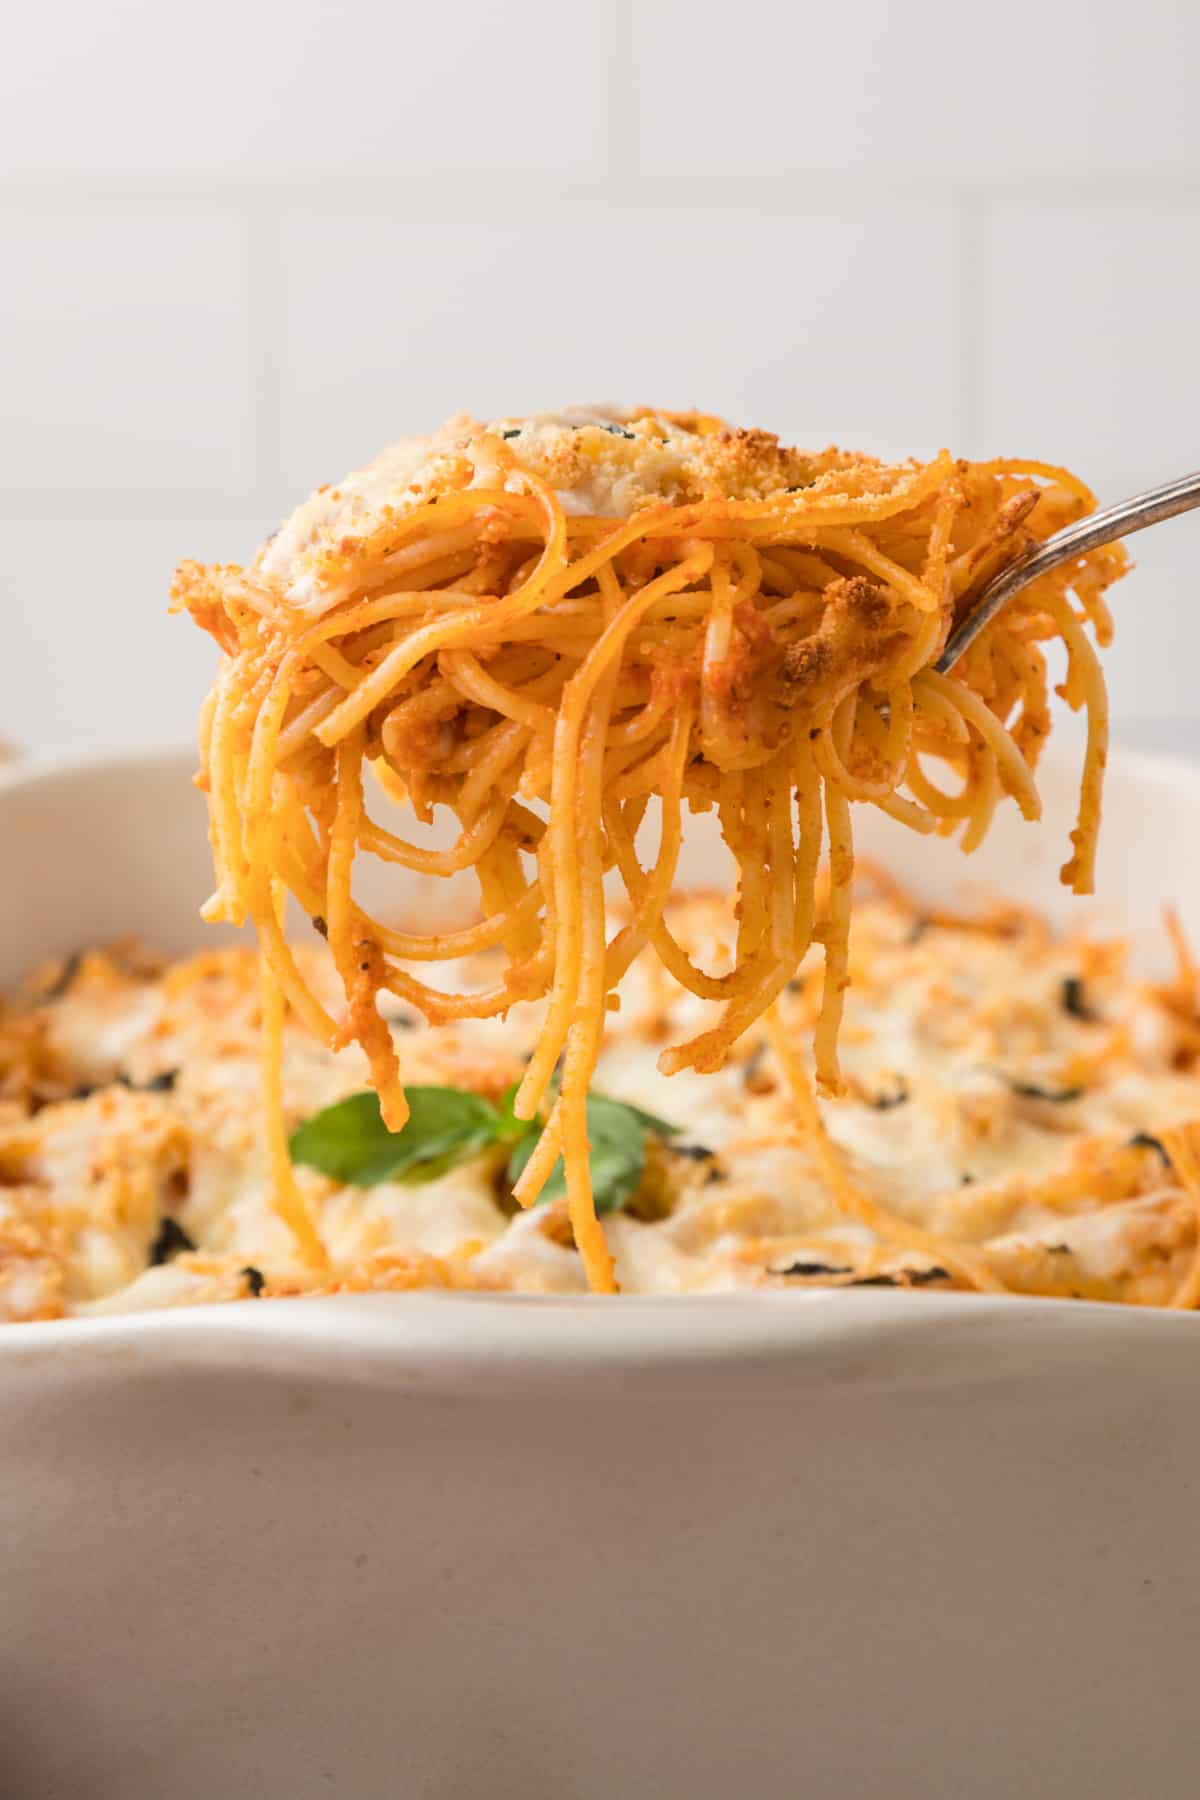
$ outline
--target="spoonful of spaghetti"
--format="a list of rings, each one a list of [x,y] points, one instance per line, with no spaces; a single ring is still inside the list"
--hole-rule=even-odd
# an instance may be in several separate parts
[[[1066,645],[1065,702],[1089,717],[1079,816],[1062,880],[1078,894],[1091,891],[1107,733],[1106,699],[1096,652],[1112,635],[1104,591],[1127,568],[1123,550],[1090,530],[1093,494],[1067,470],[1019,460],[886,463],[835,448],[811,454],[701,414],[585,408],[547,417],[451,421],[431,437],[401,441],[342,483],[317,490],[246,567],[181,565],[173,595],[216,640],[223,655],[201,722],[201,784],[208,794],[217,884],[206,918],[255,925],[263,954],[267,1127],[277,1205],[307,1255],[321,1249],[290,1167],[280,1088],[280,1033],[286,1007],[328,1046],[360,1043],[389,1128],[407,1119],[401,1063],[378,997],[399,995],[432,1022],[501,1016],[518,1001],[545,999],[544,1025],[512,1106],[518,1119],[546,1121],[514,1196],[531,1205],[562,1156],[574,1237],[594,1289],[612,1290],[614,1274],[590,1188],[586,1105],[607,1011],[632,960],[646,950],[713,1011],[699,1032],[661,1052],[663,1072],[718,1070],[741,1034],[770,1009],[815,944],[823,950],[823,996],[812,1042],[819,1086],[839,1092],[838,1032],[848,975],[853,805],[874,805],[919,833],[957,834],[966,852],[980,844],[1002,800],[1038,817],[1034,770],[1050,727],[1046,643]],[[671,934],[666,918],[686,813],[715,810],[735,868],[737,930],[730,967],[700,967]],[[464,928],[407,933],[368,915],[354,894],[354,872],[364,857],[438,877],[475,872],[482,916]],[[332,1012],[303,975],[282,928],[289,893],[327,936],[344,1001]],[[503,966],[492,986],[449,993],[421,978],[420,968],[499,949]],[[368,786],[428,825],[448,809],[459,833],[448,848],[400,836],[372,816]],[[610,916],[604,877],[614,871],[628,898],[619,921]],[[1009,579],[1005,605],[983,620],[975,609]]]

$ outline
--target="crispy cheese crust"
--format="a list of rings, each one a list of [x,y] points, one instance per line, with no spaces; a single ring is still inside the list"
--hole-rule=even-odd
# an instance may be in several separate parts
[[[298,1172],[333,1261],[323,1277],[302,1267],[272,1208],[262,1145],[258,1055],[259,989],[253,953],[231,948],[170,964],[120,945],[38,972],[0,1017],[0,1319],[30,1320],[235,1299],[436,1286],[576,1292],[584,1283],[561,1202],[516,1213],[495,1154],[486,1151],[424,1185],[341,1186],[304,1168]],[[1196,1253],[1195,1206],[1156,1135],[1200,1115],[1195,997],[1184,980],[1163,988],[1131,977],[1121,942],[1053,939],[1037,920],[1013,908],[972,923],[922,914],[884,886],[858,899],[844,1034],[848,1098],[825,1107],[826,1124],[858,1184],[892,1212],[977,1253],[1014,1292],[1164,1305],[1177,1290]],[[720,1075],[660,1077],[653,1066],[664,1039],[703,1009],[646,957],[632,971],[597,1077],[597,1089],[652,1109],[680,1128],[676,1138],[651,1141],[640,1189],[607,1226],[625,1292],[685,1292],[821,1285],[956,1286],[935,1259],[896,1248],[841,1215],[821,1180],[766,1042],[756,1027]],[[517,1005],[506,1020],[427,1027],[397,1001],[390,1022],[407,1081],[458,1085],[494,1097],[520,1075],[540,1009]],[[360,1051],[328,1052],[293,1025],[286,1036],[285,1101],[290,1126],[367,1084]],[[734,935],[726,901],[699,894],[675,906],[672,928],[691,949],[718,964]],[[805,975],[785,998],[786,1028],[805,1042],[820,982]],[[336,981],[321,946],[298,951],[312,980],[333,998]]]
[[[554,488],[568,516],[623,518],[659,501],[677,507],[708,500],[763,501],[785,492],[811,489],[817,497],[824,482],[839,493],[886,493],[908,466],[885,465],[869,455],[832,448],[816,452],[781,445],[776,435],[764,430],[732,427],[706,414],[601,406],[483,422],[461,414],[428,436],[401,439],[344,479],[317,488],[262,548],[246,573],[252,582],[277,589],[304,611],[319,611],[343,593],[343,572],[355,570],[380,550],[399,521],[421,504],[468,488],[504,487],[526,471]],[[200,579],[199,567],[184,565],[182,592],[195,612],[196,592],[185,571]]]

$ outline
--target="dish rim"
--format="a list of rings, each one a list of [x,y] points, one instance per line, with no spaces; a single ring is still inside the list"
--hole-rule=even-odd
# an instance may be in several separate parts
[[[6,1325],[0,1329],[0,1371],[50,1373],[83,1366],[91,1383],[183,1371],[412,1385],[427,1383],[431,1367],[451,1384],[498,1391],[511,1385],[557,1386],[564,1377],[590,1369],[612,1373],[780,1363],[825,1379],[835,1372],[852,1381],[949,1386],[966,1379],[1003,1378],[1078,1365],[1094,1369],[1097,1354],[1166,1353],[1170,1334],[1195,1330],[1194,1315],[1164,1309],[1037,1297],[809,1289],[788,1292],[641,1296],[551,1295],[426,1291],[307,1297],[255,1305],[248,1301]],[[618,1328],[602,1315],[614,1303],[622,1314]]]

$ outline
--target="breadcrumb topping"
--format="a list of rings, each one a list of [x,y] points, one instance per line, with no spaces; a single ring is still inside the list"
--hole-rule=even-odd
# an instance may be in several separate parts
[[[0,1320],[37,1320],[185,1304],[433,1286],[577,1293],[585,1284],[562,1203],[515,1210],[495,1154],[486,1150],[424,1181],[349,1187],[304,1167],[296,1171],[332,1259],[325,1276],[302,1266],[272,1207],[261,1129],[257,959],[247,948],[220,949],[173,963],[122,944],[39,970],[0,1013]],[[893,1213],[974,1251],[1015,1292],[1163,1304],[1171,1298],[1196,1252],[1195,1208],[1157,1134],[1200,1113],[1195,994],[1134,978],[1120,940],[1053,939],[1037,919],[1011,908],[979,922],[925,915],[883,885],[857,900],[843,1047],[848,1096],[823,1108],[827,1126],[860,1186]],[[597,1075],[597,1091],[653,1111],[678,1129],[650,1144],[638,1190],[605,1222],[624,1292],[672,1292],[816,1285],[956,1286],[954,1274],[842,1217],[821,1179],[761,1030],[748,1033],[720,1074],[660,1076],[654,1064],[664,1041],[705,1014],[650,958],[631,970]],[[494,1099],[521,1074],[541,1008],[518,1004],[506,1019],[428,1027],[398,1001],[389,1020],[407,1082],[460,1086]],[[328,1051],[293,1023],[286,1029],[284,1089],[289,1128],[367,1085],[359,1050]],[[674,906],[671,927],[691,953],[717,969],[728,964],[735,931],[727,900],[698,894]],[[796,979],[783,1002],[787,1030],[805,1044],[818,1001],[819,971]],[[337,982],[320,941],[295,953],[332,1005]],[[487,982],[486,956],[470,972]]]
[[[784,446],[770,431],[732,427],[709,415],[596,405],[483,423],[463,414],[452,418],[430,436],[404,438],[337,483],[322,486],[294,512],[256,558],[249,575],[276,584],[295,606],[316,606],[328,590],[332,573],[378,541],[381,531],[425,503],[463,489],[495,486],[519,490],[523,471],[551,485],[569,516],[621,518],[659,501],[679,506],[704,500],[759,501],[826,481],[843,487],[849,475],[865,490],[895,480],[896,471],[866,456],[829,449],[818,453]]]

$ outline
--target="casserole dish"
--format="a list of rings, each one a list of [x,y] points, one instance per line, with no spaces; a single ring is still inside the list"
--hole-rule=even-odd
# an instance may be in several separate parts
[[[6,1327],[0,1334],[0,1791],[24,1795],[152,1800],[251,1796],[629,1796],[929,1795],[1181,1796],[1191,1793],[1192,1680],[1200,1606],[1192,1517],[1200,1456],[1191,1409],[1200,1350],[1191,1316],[1100,1305],[924,1292],[824,1291],[685,1299],[549,1299],[478,1295],[370,1295]],[[133,931],[171,951],[207,941],[195,913],[211,881],[202,810],[183,751],[18,772],[0,784],[6,879],[0,892],[0,980],[12,981],[37,958]],[[1200,924],[1200,774],[1171,763],[1121,756],[1110,770],[1096,909],[1150,934],[1167,900]],[[996,887],[1061,918],[1081,908],[1056,887],[1078,767],[1070,745],[1044,763],[1045,823],[1032,829],[1005,811],[974,861],[863,812],[859,844],[920,893]],[[699,831],[687,842],[683,880],[712,878],[712,842]]]

